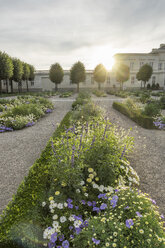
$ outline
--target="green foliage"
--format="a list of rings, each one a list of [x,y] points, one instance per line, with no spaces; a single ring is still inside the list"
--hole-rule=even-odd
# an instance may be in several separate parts
[[[105,92],[103,91],[98,90],[94,90],[93,93],[95,95],[98,97],[106,97],[107,96]]]
[[[57,92],[58,83],[59,85],[62,81],[64,76],[64,72],[60,64],[56,63],[54,64],[52,64],[49,71],[49,77],[52,82],[55,83],[56,89]]]
[[[89,93],[85,92],[80,92],[77,98],[76,97],[76,101],[73,102],[72,106],[72,110],[78,109],[81,105],[88,103],[91,99],[91,97]]]
[[[29,79],[30,81],[34,81],[35,74],[34,76],[35,69],[33,65],[29,65],[30,72],[29,75]]]
[[[150,93],[146,92],[142,92],[144,93],[140,94],[140,98],[139,99],[143,104],[147,102],[150,98]]]
[[[94,81],[96,81],[98,84],[98,88],[100,91],[101,85],[101,83],[104,83],[107,77],[107,71],[105,67],[101,64],[100,64],[96,66],[93,73]]]
[[[4,52],[5,53],[0,53],[0,77],[1,81],[3,79],[8,79],[12,77],[13,75],[13,64],[11,58]]]
[[[117,83],[118,81],[120,84],[121,89],[123,87],[123,83],[127,81],[128,81],[128,80],[130,76],[130,70],[128,66],[124,64],[120,63],[119,63],[115,65],[115,71]]]
[[[22,79],[24,80],[28,80],[30,75],[30,68],[28,64],[23,62],[23,72]]]
[[[64,92],[60,94],[59,97],[62,98],[66,98],[72,96],[73,92]]]
[[[84,64],[79,61],[80,62],[75,63],[72,67],[70,71],[70,79],[73,84],[77,84],[77,92],[79,92],[79,84],[80,82],[84,82],[86,78],[85,68]]]
[[[151,66],[147,64],[144,64],[139,70],[139,71],[136,76],[136,77],[139,81],[143,81],[144,83],[144,89],[145,87],[146,82],[150,79],[153,72],[153,70]]]
[[[161,96],[160,100],[161,108],[164,109],[165,109],[165,96]]]
[[[20,82],[22,80],[23,72],[23,64],[19,59],[15,58],[12,59],[13,67],[13,73],[12,80],[14,80],[16,82]]]
[[[161,109],[161,107],[159,103],[157,102],[153,102],[146,104],[142,113],[147,116],[154,117],[160,115]]]
[[[131,111],[127,106],[123,104],[118,102],[114,102],[113,104],[113,108],[114,108],[131,119],[141,126],[148,129],[155,129],[155,126],[153,124],[153,118],[149,116],[147,116],[140,114],[135,111]]]
[[[148,195],[142,193],[137,190],[127,188],[120,189],[116,194],[110,195],[109,200],[104,200],[108,207],[105,212],[101,213],[97,216],[92,217],[89,222],[88,226],[73,240],[73,247],[77,248],[84,247],[96,247],[100,248],[109,247],[117,247],[122,248],[127,247],[131,248],[136,247],[152,248],[155,247],[163,248],[165,240],[165,234],[163,231],[163,223],[164,222],[160,221],[161,217],[157,211],[157,207],[152,204],[151,199],[149,199]],[[114,208],[111,206],[110,201],[114,195],[118,197],[117,206]],[[126,224],[126,220],[132,220],[133,224],[130,229]]]

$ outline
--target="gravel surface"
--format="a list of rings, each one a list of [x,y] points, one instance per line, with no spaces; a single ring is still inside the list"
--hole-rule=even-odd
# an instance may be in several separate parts
[[[49,139],[55,130],[58,123],[60,123],[66,113],[71,109],[71,105],[74,100],[74,97],[70,97],[69,99],[63,101],[57,97],[50,98],[54,104],[55,108],[53,113],[47,115],[37,122],[34,126],[20,130],[12,132],[0,133],[0,145],[1,149],[0,156],[0,214],[11,199],[13,194],[15,193],[19,185],[23,179],[28,173],[30,166],[32,166],[36,159],[39,158],[41,152],[45,147]]]
[[[126,130],[132,129],[130,133],[131,136],[134,136],[135,140],[135,146],[134,153],[130,154],[129,161],[131,162],[131,166],[136,170],[140,178],[140,189],[144,192],[148,193],[151,197],[151,198],[156,200],[157,204],[159,207],[161,213],[165,214],[165,131],[155,130],[148,130],[141,127],[127,117],[112,108],[112,104],[115,99],[119,101],[123,100],[113,96],[109,96],[105,98],[95,98],[95,103],[102,107],[106,109],[107,115],[112,122],[113,123],[118,125]]]

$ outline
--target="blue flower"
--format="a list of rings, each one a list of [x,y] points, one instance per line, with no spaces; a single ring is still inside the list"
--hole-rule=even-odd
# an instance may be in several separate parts
[[[62,247],[65,248],[69,248],[69,244],[68,240],[66,240],[62,242]]]
[[[138,212],[136,212],[137,216],[140,217],[144,217]]]
[[[100,242],[101,241],[94,238],[92,238],[92,240],[97,246]]]
[[[102,203],[100,207],[101,210],[105,210],[107,208],[107,204],[103,203]]]
[[[130,227],[134,225],[134,223],[132,219],[127,219],[126,221],[126,225],[128,228],[132,228]]]
[[[55,232],[55,233],[51,235],[51,239],[50,239],[52,243],[56,243],[55,242],[57,239],[57,232]]]

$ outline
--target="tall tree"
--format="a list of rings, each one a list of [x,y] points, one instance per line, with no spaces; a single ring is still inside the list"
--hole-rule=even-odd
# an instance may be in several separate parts
[[[72,67],[70,71],[70,79],[73,84],[77,84],[77,92],[79,92],[79,86],[80,82],[84,82],[86,78],[85,66],[84,65],[82,62],[79,61],[75,63]]]
[[[136,75],[137,80],[141,81],[139,80],[143,81],[144,85],[144,89],[147,81],[148,82],[151,77],[151,76],[153,72],[153,70],[151,66],[147,64],[144,64],[139,70],[137,74]]]
[[[23,73],[23,66],[22,62],[18,59],[17,58],[13,58],[12,60],[13,64],[13,75],[11,79],[10,78],[11,82],[11,92],[13,92],[13,80],[18,83],[18,90],[20,93],[20,83],[22,79]]]
[[[26,81],[27,92],[28,90],[29,92],[28,82],[30,74],[30,69],[28,64],[23,62],[23,75],[22,79],[25,81]]]
[[[59,65],[61,64],[56,63],[54,64],[52,64],[49,71],[49,77],[52,82],[55,83],[55,91],[59,90],[58,89],[58,84],[59,84],[63,81],[64,73],[64,72],[61,66]]]
[[[128,80],[130,76],[130,68],[125,64],[121,63],[117,63],[115,66],[115,71],[117,83],[118,81],[120,84],[120,89],[124,90],[123,89],[123,86],[124,82],[128,81]]]
[[[34,81],[35,73],[34,75],[35,69],[33,65],[29,65],[30,71],[29,77],[29,81],[33,82]]]
[[[94,79],[98,84],[98,88],[100,91],[101,87],[101,84],[104,83],[107,77],[107,71],[105,67],[101,64],[100,64],[96,66],[94,70],[93,77],[94,75]]]
[[[12,77],[13,73],[13,66],[12,59],[4,52],[0,54],[0,80],[5,80],[6,82],[6,93],[8,93],[8,80]]]

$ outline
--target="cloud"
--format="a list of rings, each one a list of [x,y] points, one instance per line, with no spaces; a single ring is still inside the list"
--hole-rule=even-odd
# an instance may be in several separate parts
[[[164,0],[126,0],[62,0],[64,1],[56,0],[14,0],[0,0],[1,11],[0,34],[0,47],[12,56],[16,56],[40,68],[48,67],[54,59],[58,60],[66,67],[71,66],[72,62],[78,58],[78,53],[82,58],[83,51],[87,52],[83,56],[84,60],[91,61],[89,57],[90,51],[93,47],[106,46],[110,44],[113,49],[115,49],[139,52],[150,51],[153,46],[158,47],[159,43],[163,43],[163,37],[165,23],[164,14],[165,3]]]

